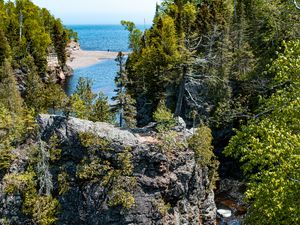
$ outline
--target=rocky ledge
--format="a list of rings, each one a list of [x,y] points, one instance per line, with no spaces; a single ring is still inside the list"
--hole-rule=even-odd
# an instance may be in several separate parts
[[[40,137],[45,143],[49,143],[50,137],[57,136],[61,153],[60,159],[54,164],[50,165],[53,184],[53,196],[58,199],[60,206],[56,224],[66,225],[90,224],[97,225],[160,225],[185,225],[216,224],[216,207],[214,201],[214,194],[210,187],[208,176],[209,170],[205,167],[201,167],[195,162],[194,152],[187,148],[170,153],[164,153],[153,138],[147,138],[147,133],[141,134],[117,128],[105,123],[94,123],[89,121],[52,115],[39,115],[38,120],[40,127]],[[0,218],[6,218],[14,224],[27,224],[28,218],[21,212],[22,196],[17,194],[11,195],[0,192]],[[25,153],[20,155],[10,172],[22,172],[28,163],[28,158]],[[92,173],[87,170],[83,172],[82,168],[99,168],[93,166],[95,162],[102,162],[111,169],[105,167],[108,174],[119,174],[114,176],[105,174],[100,174],[100,168]],[[82,142],[82,134],[88,134],[96,137],[102,150],[95,146],[90,149],[89,141]],[[64,191],[60,191],[58,179],[62,169],[67,176],[68,186]],[[116,186],[127,191],[132,198],[118,200],[114,199],[120,191],[115,191]],[[5,186],[3,179],[0,188]],[[81,166],[84,161],[90,163]],[[120,165],[127,165],[126,170]],[[105,139],[105,148],[110,150],[103,149]],[[123,161],[117,161],[121,157]]]

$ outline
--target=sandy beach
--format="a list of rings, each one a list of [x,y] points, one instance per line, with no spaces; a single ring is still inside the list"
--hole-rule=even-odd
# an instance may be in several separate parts
[[[101,61],[101,60],[110,59],[115,59],[117,56],[118,52],[98,51],[87,51],[79,49],[80,50],[73,50],[70,52],[70,56],[67,62],[67,65],[74,69],[91,66]]]

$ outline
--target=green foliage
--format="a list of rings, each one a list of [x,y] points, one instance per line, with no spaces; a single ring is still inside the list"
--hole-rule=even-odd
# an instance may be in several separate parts
[[[61,156],[61,154],[62,150],[58,148],[59,142],[59,140],[57,136],[56,135],[52,135],[49,141],[49,147],[48,145],[50,155],[50,159],[53,163],[54,162],[58,160],[60,160]]]
[[[171,131],[167,132],[160,133],[156,136],[159,136],[157,137],[160,142],[159,143],[160,148],[165,155],[171,156],[172,153],[183,150],[187,147],[187,144],[185,140],[182,140],[182,136],[181,138],[178,133],[174,131]]]
[[[195,156],[197,160],[200,165],[209,165],[210,162],[214,155],[213,151],[212,140],[212,136],[210,128],[203,126],[196,130],[196,132],[188,141],[189,148],[190,148],[195,152]]]
[[[74,94],[79,96],[82,101],[84,102],[87,107],[88,108],[90,109],[92,104],[96,97],[96,93],[95,95],[92,91],[92,82],[91,80],[86,78],[80,77],[76,86],[76,90],[75,90]]]
[[[196,129],[196,133],[188,140],[188,147],[194,151],[197,162],[200,166],[207,166],[209,169],[209,177],[210,183],[209,188],[211,189],[215,188],[215,184],[218,179],[218,174],[217,169],[218,171],[219,162],[217,161],[213,151],[212,140],[213,139],[210,128],[206,127],[207,126],[203,126],[201,127]]]
[[[113,110],[119,113],[119,123],[120,127],[123,127],[123,120],[125,120],[125,126],[133,128],[136,125],[135,116],[136,118],[135,100],[131,98],[131,97],[127,92],[126,94],[126,90],[125,86],[129,83],[127,76],[125,68],[125,57],[123,53],[119,52],[117,57],[115,60],[117,63],[118,68],[119,66],[119,70],[116,77],[115,76],[115,81],[117,89],[115,89],[117,96],[116,96],[111,99],[116,102],[113,107]]]
[[[0,219],[0,223],[4,225],[10,225],[9,219],[5,217]]]
[[[109,199],[108,205],[111,206],[119,206],[119,205],[126,209],[129,209],[133,207],[135,203],[135,200],[133,194],[126,190],[127,189],[135,186],[135,181],[134,179],[132,183],[132,180],[128,181],[128,177],[127,179],[121,179],[121,180],[114,183],[114,185],[109,193],[110,198]]]
[[[58,200],[53,198],[50,196],[42,196],[29,194],[29,192],[25,193],[25,200],[23,204],[23,212],[31,216],[35,222],[41,225],[50,225],[54,224],[57,220],[57,214],[59,206],[59,204]]]
[[[11,111],[0,104],[0,142],[1,140],[0,148],[4,147],[4,148],[9,146],[12,144],[16,144],[22,141],[25,137],[30,135],[31,134],[35,131],[36,125],[33,117],[31,113],[29,112],[23,112],[19,115],[12,112]]]
[[[7,170],[10,166],[12,162],[15,157],[11,152],[11,149],[9,147],[5,146],[2,145],[0,148],[0,170]]]
[[[4,189],[7,194],[13,194],[17,193],[22,195],[23,203],[22,208],[22,212],[27,215],[31,217],[35,224],[48,225],[54,224],[57,220],[57,216],[59,204],[58,200],[54,198],[50,195],[40,195],[37,190],[39,178],[40,175],[32,170],[32,166],[35,165],[36,161],[31,161],[34,163],[29,166],[25,172],[21,173],[16,173],[6,174],[3,179]],[[43,185],[40,181],[38,185]]]
[[[8,59],[9,57],[10,46],[9,45],[6,37],[5,36],[4,32],[1,27],[0,25],[0,64],[1,64],[6,60],[4,59]]]
[[[109,206],[118,206],[120,205],[125,208],[130,208],[134,205],[135,201],[132,192],[136,185],[136,179],[133,175],[133,170],[131,148],[126,148],[121,152],[116,154],[116,158],[104,159],[98,155],[100,151],[111,151],[111,148],[109,147],[110,143],[104,139],[96,137],[91,133],[81,133],[80,136],[81,144],[87,148],[86,156],[77,167],[77,176],[80,180],[88,182],[96,183],[100,183],[103,187],[107,189],[107,193],[108,203]]]
[[[142,32],[138,29],[136,28],[135,24],[129,21],[121,21],[121,23],[125,28],[125,29],[129,31],[130,34],[129,39],[129,48],[132,49],[133,52],[138,52],[140,48],[140,41],[142,36]]]
[[[85,103],[80,97],[78,94],[74,94],[69,98],[69,101],[68,105],[67,105],[65,110],[65,114],[69,115],[71,112],[71,115],[76,117],[79,118],[83,119],[87,119],[89,115],[89,111],[90,112]]]
[[[9,1],[2,5],[0,12],[1,21],[0,27],[2,28],[10,46],[13,65],[19,68],[21,60],[29,55],[33,56],[35,67],[36,65],[38,74],[42,76],[45,75],[47,66],[47,55],[50,47],[54,46],[60,62],[64,62],[66,55],[63,48],[69,40],[68,33],[71,37],[73,33],[62,26],[61,21],[57,20],[51,15],[49,11],[42,7],[42,9],[35,5],[29,0],[19,0],[14,2]]]
[[[102,163],[101,160],[94,159],[90,160],[86,158],[81,163],[77,168],[77,177],[81,179],[81,180],[85,180],[94,183],[98,182],[101,175],[105,174],[111,167],[110,168],[110,163],[106,161]]]
[[[92,81],[85,78],[80,78],[77,85],[74,94],[70,98],[69,103],[69,107],[66,108],[66,114],[70,113],[78,118],[91,120],[95,122],[97,121],[102,122],[113,122],[114,115],[111,111],[108,101],[108,98],[101,92],[98,94],[98,99],[96,94],[92,92]]]
[[[17,88],[17,83],[13,73],[11,65],[9,60],[5,59],[1,62],[0,60],[0,103],[12,112],[19,114],[22,112],[22,107],[23,101],[19,92]]]
[[[171,208],[171,207],[170,203],[166,203],[162,198],[159,199],[154,202],[154,205],[160,214],[162,216],[166,216],[168,212]]]
[[[69,37],[68,34],[73,34],[65,30],[60,20],[58,19],[54,21],[52,31],[53,29],[52,38],[53,42],[57,56],[61,66],[65,66],[67,60],[66,49]]]
[[[69,40],[74,40],[72,41],[78,42],[79,38],[78,37],[78,33],[74,31],[71,29],[66,29],[67,35]]]
[[[45,110],[45,100],[44,102],[45,96],[45,86],[42,82],[38,74],[37,67],[35,66],[33,57],[29,56],[22,60],[22,65],[26,68],[28,72],[26,82],[26,88],[25,101],[26,105],[30,108],[32,108],[38,112]]]
[[[114,119],[114,115],[111,111],[110,106],[108,101],[108,97],[106,96],[101,92],[100,92],[95,102],[92,106],[92,111],[91,115],[89,119],[93,121],[113,123]]]
[[[300,164],[299,156],[300,138],[299,134],[300,126],[299,102],[300,82],[299,76],[300,68],[300,62],[299,58],[300,50],[300,42],[298,40],[284,44],[285,48],[284,53],[278,54],[277,60],[274,60],[268,72],[275,74],[271,89],[273,92],[271,97],[261,99],[261,106],[258,114],[237,132],[236,136],[232,138],[228,146],[225,150],[225,154],[230,155],[240,160],[243,165],[242,168],[249,179],[249,184],[246,193],[246,198],[251,206],[246,222],[248,224],[298,224],[300,219],[299,203],[296,196],[299,195],[300,181]]]
[[[173,115],[171,112],[166,106],[164,101],[161,101],[157,109],[154,113],[153,116],[154,120],[158,123],[156,128],[159,132],[163,132],[168,131],[177,124],[176,123],[176,122],[174,118],[173,119]]]
[[[26,173],[12,174],[6,174],[4,178],[3,179],[5,185],[4,186],[5,192],[9,194],[20,193],[28,190],[35,186],[34,178],[35,174],[34,172],[24,172]]]
[[[44,92],[45,92],[43,101],[44,103],[44,108],[46,109],[50,109],[54,111],[55,114],[56,110],[61,110],[65,108],[65,105],[68,100],[68,98],[66,94],[62,88],[60,84],[55,83],[54,81],[50,81],[45,84],[45,88]]]
[[[116,206],[120,205],[124,208],[128,209],[134,206],[135,202],[134,196],[133,196],[132,192],[136,186],[136,178],[132,176],[133,170],[133,166],[131,161],[132,155],[130,152],[131,148],[126,148],[123,152],[118,154],[117,161],[118,159],[119,168],[114,169],[110,175],[110,180],[107,184],[111,183],[112,187],[108,194],[109,198],[108,204],[111,206]]]
[[[87,147],[85,148],[94,147],[98,148],[101,150],[106,150],[104,151],[110,150],[109,144],[111,144],[106,139],[102,138],[101,138],[97,136],[92,132],[81,132],[83,133],[79,133],[80,143],[81,141],[82,146]]]
[[[69,191],[70,185],[69,186],[68,174],[64,171],[62,172],[58,175],[59,194],[60,195],[62,195]]]

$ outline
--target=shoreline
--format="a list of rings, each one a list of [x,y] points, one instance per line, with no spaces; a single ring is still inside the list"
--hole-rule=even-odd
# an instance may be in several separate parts
[[[119,52],[102,51],[90,51],[78,49],[74,50],[70,50],[70,56],[68,57],[67,64],[69,66],[73,69],[77,69],[91,66],[100,62],[104,60],[110,59],[114,59],[117,57],[118,53]],[[128,53],[124,53],[125,55]]]

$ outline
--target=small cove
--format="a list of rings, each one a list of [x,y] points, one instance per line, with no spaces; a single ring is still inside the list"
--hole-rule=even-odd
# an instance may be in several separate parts
[[[82,50],[97,51],[108,51],[106,50],[117,52],[121,51],[124,52],[129,52],[128,45],[128,33],[123,26],[119,25],[69,25],[67,27],[72,29],[78,33],[79,41]],[[114,80],[118,69],[115,61],[111,59],[106,59],[108,60],[103,60],[98,63],[88,67],[79,68],[74,70],[74,74],[70,77],[64,82],[63,87],[67,95],[71,95],[75,91],[77,83],[80,77],[87,78],[91,80],[93,84],[92,88],[93,92],[98,93],[101,91],[108,97],[111,103],[111,97],[115,96],[114,92],[115,86]],[[138,26],[141,30],[145,30],[145,26]]]

